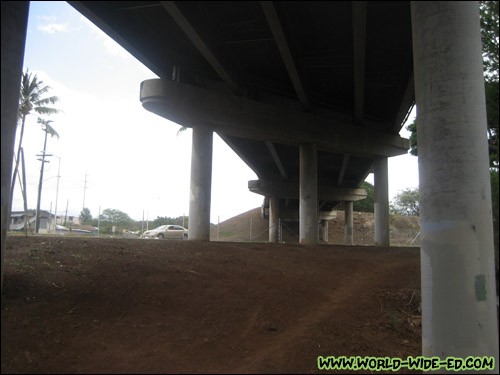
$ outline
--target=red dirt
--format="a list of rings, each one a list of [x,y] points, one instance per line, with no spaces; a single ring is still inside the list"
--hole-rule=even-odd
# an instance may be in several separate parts
[[[421,330],[419,324],[420,282],[419,248],[381,248],[320,245],[314,246],[113,239],[9,236],[7,242],[4,284],[1,309],[2,323],[1,371],[7,373],[318,373],[317,356],[353,356],[404,357],[421,355]]]

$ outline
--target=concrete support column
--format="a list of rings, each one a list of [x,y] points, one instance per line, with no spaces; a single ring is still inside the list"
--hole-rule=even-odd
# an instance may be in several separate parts
[[[304,144],[300,146],[300,180],[299,203],[299,244],[317,244],[319,239],[318,212],[317,172],[317,149],[315,144]]]
[[[353,244],[353,201],[346,201],[345,204],[345,241],[349,244]]]
[[[213,130],[202,127],[193,127],[192,149],[191,170],[190,201],[189,212],[189,229],[188,240],[210,241],[210,216],[211,194],[212,162]]]
[[[279,211],[279,197],[269,197],[269,243],[278,243],[278,235],[279,227],[278,229]]]
[[[323,220],[321,221],[322,235],[322,240],[327,243],[328,243],[328,222],[327,220]]]
[[[478,2],[415,2],[411,3],[416,100],[418,112],[417,120],[418,132],[420,191],[422,312],[422,355],[428,357],[444,357],[491,356],[495,358],[495,368],[491,373],[498,373],[499,356],[490,185],[485,96],[478,6]]]
[[[2,58],[1,69],[1,287],[3,291],[4,259],[6,244],[6,236],[9,224],[10,206],[10,195],[15,137],[17,121],[20,85],[22,73],[29,6],[29,2],[25,1],[7,2],[1,1],[1,54]]]
[[[388,162],[387,158],[380,158],[375,161],[374,166],[374,206],[375,228],[375,242],[376,246],[390,246],[389,227],[389,210],[388,187]]]

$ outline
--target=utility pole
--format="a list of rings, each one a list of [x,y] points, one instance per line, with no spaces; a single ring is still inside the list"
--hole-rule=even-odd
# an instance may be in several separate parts
[[[24,227],[25,237],[27,237],[29,222],[27,203],[26,184],[26,177],[25,168],[24,151],[22,147],[21,148],[22,170],[22,181],[20,181],[20,184],[23,196],[24,210]],[[20,178],[20,174],[18,174],[19,179]]]
[[[66,211],[65,214],[64,225],[66,225],[67,217],[68,208],[69,204],[69,198],[67,201]]]
[[[60,173],[60,162],[61,158],[59,157],[58,156],[59,161],[58,165],[57,182],[56,192],[55,209],[55,231],[57,228],[57,212],[58,194],[59,183]]]
[[[87,175],[87,170],[85,173],[84,191],[83,200],[83,210],[85,207],[85,195],[86,191]]]
[[[41,195],[43,179],[44,168],[44,164],[50,162],[47,160],[45,160],[45,157],[52,156],[52,154],[45,154],[46,148],[47,139],[48,131],[44,128],[45,133],[44,148],[42,154],[36,156],[41,156],[41,159],[37,159],[42,162],[41,163],[40,176],[38,192],[38,196],[36,214],[35,229],[35,233],[39,233],[40,219],[39,215],[40,209],[41,199]]]

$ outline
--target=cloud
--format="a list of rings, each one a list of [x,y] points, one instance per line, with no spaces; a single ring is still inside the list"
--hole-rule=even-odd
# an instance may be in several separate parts
[[[64,32],[68,31],[68,24],[64,24],[50,23],[52,24],[38,25],[38,30],[40,30],[49,34],[52,34],[56,32]]]
[[[64,24],[60,23],[56,23],[56,17],[57,16],[54,15],[50,16],[37,16],[38,24],[38,30],[42,31],[49,34],[52,34],[56,32],[64,32],[68,31],[68,23]]]

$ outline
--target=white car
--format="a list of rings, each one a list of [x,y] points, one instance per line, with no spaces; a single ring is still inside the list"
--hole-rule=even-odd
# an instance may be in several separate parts
[[[181,226],[175,225],[163,225],[151,230],[145,231],[142,236],[144,238],[153,238],[162,240],[165,239],[179,239],[183,240],[188,239],[188,229]]]

